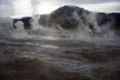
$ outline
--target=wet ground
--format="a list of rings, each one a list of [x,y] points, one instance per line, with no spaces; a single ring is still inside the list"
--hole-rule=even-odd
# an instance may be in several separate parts
[[[0,42],[0,80],[120,80],[120,46],[119,41],[107,41],[103,43],[101,42],[90,42],[78,40],[71,40],[67,39],[63,40],[45,40],[25,39],[10,39],[6,38],[8,39],[1,39]]]

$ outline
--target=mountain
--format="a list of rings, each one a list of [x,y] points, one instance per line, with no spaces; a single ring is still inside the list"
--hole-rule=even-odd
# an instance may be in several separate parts
[[[44,26],[45,27],[60,29],[71,30],[79,30],[83,31],[83,30],[90,33],[98,33],[107,32],[108,30],[109,29],[119,31],[120,29],[120,13],[112,13],[108,14],[104,13],[97,13],[86,10],[77,6],[73,6],[67,5],[65,6],[63,6],[57,9],[49,14],[44,14],[40,15],[40,18],[38,20],[39,24]],[[24,17],[20,19],[13,19],[13,27],[16,28],[15,24],[16,24],[17,21],[19,21],[23,22],[24,26],[24,29],[31,29],[32,25],[32,22],[37,21],[32,19],[34,18],[30,17]]]
[[[24,29],[31,29],[32,25],[31,24],[33,20],[32,17],[22,17],[24,18],[16,19],[17,18],[13,19],[13,28],[17,28],[17,26],[15,24],[19,21],[21,21],[23,23]]]
[[[120,13],[112,13],[108,14],[104,13],[97,13],[86,10],[82,8],[80,8],[76,6],[71,6],[68,5],[61,7],[49,14],[45,14],[41,15],[40,19],[39,20],[39,24],[42,25],[50,27],[54,27],[58,29],[64,28],[63,29],[71,30],[80,29],[84,29],[88,28],[89,29],[93,32],[99,32],[99,31],[104,29],[105,27],[105,29],[109,27],[111,29],[120,29]],[[61,28],[59,28],[60,26]]]
[[[114,19],[114,29],[119,30],[120,30],[120,13],[110,13],[109,15],[113,17]]]
[[[86,14],[90,12],[86,11],[82,8],[80,8],[76,6],[64,6],[62,7],[61,7],[51,13],[52,14],[41,15],[41,17],[39,21],[40,24],[44,25],[53,26],[57,26],[58,25],[62,27],[63,28],[68,29],[72,29],[77,27],[79,23],[77,19],[76,21],[77,18],[76,17],[78,16],[84,19],[84,16],[81,14],[86,13]],[[79,13],[77,16],[76,13]]]

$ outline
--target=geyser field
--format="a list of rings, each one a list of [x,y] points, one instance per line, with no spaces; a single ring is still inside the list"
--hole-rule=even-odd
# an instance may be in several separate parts
[[[103,13],[99,13],[91,12],[82,8],[80,8],[76,6],[64,6],[62,7],[61,7],[49,14],[37,15],[31,16],[33,17],[15,18],[9,18],[1,17],[0,20],[0,80],[120,80],[120,13],[108,13],[110,14]]]

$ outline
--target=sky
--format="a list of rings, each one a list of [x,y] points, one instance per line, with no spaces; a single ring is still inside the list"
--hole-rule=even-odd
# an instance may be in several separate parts
[[[37,14],[45,14],[49,13],[62,6],[67,5],[72,5],[81,7],[86,9],[90,11],[99,12],[104,12],[108,13],[113,12],[120,12],[120,0],[0,0],[0,15],[3,17],[18,17],[29,16]]]

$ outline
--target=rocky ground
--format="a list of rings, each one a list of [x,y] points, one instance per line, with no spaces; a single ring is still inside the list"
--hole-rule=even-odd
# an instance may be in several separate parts
[[[50,40],[24,40],[8,39],[4,40],[4,39],[0,41],[0,80],[120,80],[120,45],[115,45],[101,44],[96,44],[88,42],[83,41],[71,40],[58,40],[54,41]]]

